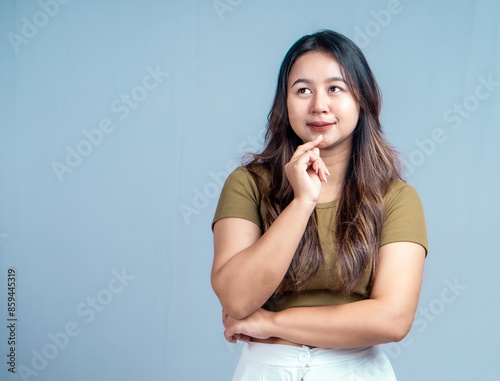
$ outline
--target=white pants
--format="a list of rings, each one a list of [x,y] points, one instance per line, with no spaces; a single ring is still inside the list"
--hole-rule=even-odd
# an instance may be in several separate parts
[[[251,342],[245,344],[236,370],[232,380],[237,381],[378,381],[397,381],[388,358],[378,346],[349,349],[332,349],[301,347],[285,345]]]

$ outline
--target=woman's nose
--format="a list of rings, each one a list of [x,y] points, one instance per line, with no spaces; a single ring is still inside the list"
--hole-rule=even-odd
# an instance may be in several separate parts
[[[311,111],[314,114],[328,113],[330,104],[330,99],[327,94],[320,93],[316,93],[312,98]]]

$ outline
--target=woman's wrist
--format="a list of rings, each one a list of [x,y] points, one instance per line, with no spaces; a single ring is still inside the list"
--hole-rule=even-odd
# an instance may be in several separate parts
[[[309,216],[314,210],[316,206],[317,202],[309,199],[303,198],[295,198],[291,201],[290,205],[294,208],[296,208],[301,211],[302,211]]]
[[[264,332],[264,336],[273,337],[278,337],[276,318],[279,313],[280,312],[276,312],[264,310],[266,315],[264,321],[264,326],[263,328]]]

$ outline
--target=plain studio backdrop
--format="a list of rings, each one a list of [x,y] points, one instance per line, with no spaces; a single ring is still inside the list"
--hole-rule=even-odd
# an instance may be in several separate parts
[[[242,153],[259,151],[276,84],[279,66],[288,48],[301,36],[329,28],[352,38],[363,50],[381,86],[384,102],[382,120],[386,135],[407,163],[407,181],[418,190],[424,205],[430,246],[419,307],[412,331],[404,341],[383,346],[400,380],[496,380],[500,355],[499,286],[500,251],[498,242],[500,135],[500,2],[492,0],[424,1],[398,0],[354,1],[175,0],[108,1],[86,0],[5,0],[0,3],[0,323],[0,380],[125,380],[230,380],[242,346],[224,342],[220,306],[209,281],[213,252],[210,226],[223,181],[240,162]]]

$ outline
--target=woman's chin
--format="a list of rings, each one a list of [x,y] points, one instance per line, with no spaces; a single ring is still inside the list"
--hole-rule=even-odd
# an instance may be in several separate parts
[[[318,144],[317,148],[321,149],[325,149],[330,148],[335,145],[335,142],[327,141],[322,141]]]

